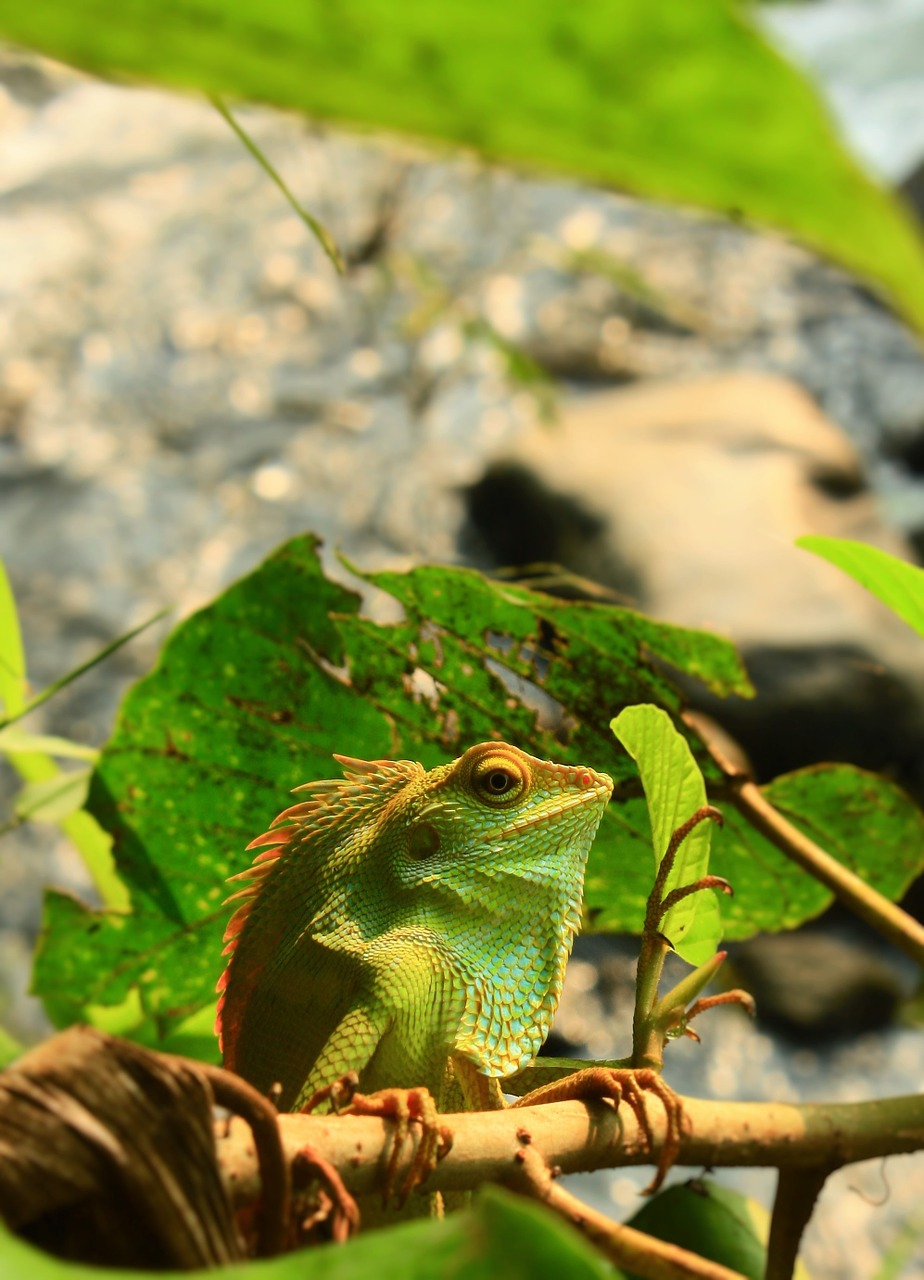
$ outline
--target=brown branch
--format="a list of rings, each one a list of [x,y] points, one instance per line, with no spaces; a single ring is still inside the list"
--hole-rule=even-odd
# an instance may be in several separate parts
[[[292,1180],[290,1167],[285,1158],[281,1145],[276,1108],[251,1085],[234,1073],[200,1062],[194,1068],[208,1083],[216,1103],[244,1121],[250,1129],[263,1190],[257,1251],[259,1257],[271,1257],[284,1249],[288,1233]],[[168,1062],[186,1063],[184,1059],[167,1058]]]
[[[556,1183],[551,1170],[534,1146],[526,1142],[515,1156],[516,1173],[509,1181],[511,1188],[538,1200],[557,1213],[583,1234],[601,1252],[619,1267],[625,1268],[647,1280],[742,1280],[740,1274],[678,1246],[658,1239],[629,1226],[615,1222],[579,1200]]]
[[[693,1167],[764,1166],[808,1169],[924,1149],[924,1097],[914,1095],[864,1103],[834,1104],[731,1103],[682,1098],[686,1124],[677,1163]],[[616,1111],[607,1103],[564,1102],[489,1113],[469,1113],[441,1117],[453,1134],[453,1148],[426,1180],[425,1192],[468,1190],[485,1181],[507,1181],[513,1173],[516,1154],[526,1140],[537,1147],[548,1164],[566,1173],[654,1163],[666,1137],[666,1120],[660,1107],[652,1107],[649,1116],[655,1147],[650,1152],[643,1131],[628,1107]],[[324,1152],[353,1196],[381,1191],[381,1168],[392,1148],[388,1122],[370,1117],[280,1115],[279,1128],[287,1161],[291,1161],[305,1143]],[[259,1193],[258,1172],[248,1128],[234,1120],[226,1133],[220,1128],[217,1135],[220,1161],[236,1203],[247,1203]],[[407,1172],[415,1148],[408,1142],[402,1152],[397,1177]]]
[[[839,900],[924,968],[924,926],[883,895],[809,838],[770,804],[756,784],[725,756],[709,732],[708,726],[697,713],[688,711],[683,716],[684,722],[698,736],[725,778],[725,790],[712,789],[717,798],[730,801],[749,824],[810,875],[830,889]]]
[[[808,1168],[789,1168],[780,1170],[771,1223],[764,1280],[791,1280],[803,1233],[813,1213],[815,1205],[827,1179],[837,1166],[828,1165]]]
[[[924,927],[900,907],[891,901],[806,836],[771,805],[752,781],[732,780],[729,795],[731,801],[746,820],[789,858],[832,891],[838,899],[924,968]]]

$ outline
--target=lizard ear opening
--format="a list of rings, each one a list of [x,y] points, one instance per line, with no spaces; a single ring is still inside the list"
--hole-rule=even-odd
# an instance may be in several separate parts
[[[408,853],[411,858],[418,861],[426,860],[439,852],[441,841],[440,835],[436,827],[428,823],[421,823],[412,828],[408,837]]]

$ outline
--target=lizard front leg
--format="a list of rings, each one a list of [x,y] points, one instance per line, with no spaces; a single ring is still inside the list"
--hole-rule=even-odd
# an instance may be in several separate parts
[[[294,1109],[307,1113],[325,1105],[337,1113],[372,1116],[392,1121],[394,1126],[382,1194],[383,1208],[395,1197],[399,1209],[405,1204],[412,1190],[421,1184],[452,1145],[451,1131],[440,1122],[436,1103],[429,1090],[423,1087],[400,1088],[392,1086],[366,1095],[359,1092],[362,1070],[366,1068],[381,1043],[385,1029],[365,1008],[355,1008],[348,1013],[328,1040],[298,1098]],[[401,1156],[414,1126],[420,1126],[420,1137],[408,1170],[401,1185],[397,1186]]]

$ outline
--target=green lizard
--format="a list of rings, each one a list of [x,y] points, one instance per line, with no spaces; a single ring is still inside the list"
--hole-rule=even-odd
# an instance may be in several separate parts
[[[548,1034],[581,912],[585,862],[613,786],[610,776],[585,768],[540,761],[505,743],[475,745],[453,763],[429,770],[409,761],[362,761],[336,755],[346,778],[305,784],[307,798],[287,809],[248,848],[260,850],[252,867],[232,879],[245,884],[231,899],[239,903],[224,935],[229,963],[221,979],[217,1024],[225,1064],[290,1110],[311,1107],[338,1077],[355,1071],[362,1092],[410,1090],[418,1102],[402,1113],[432,1122],[435,1114],[419,1103],[426,1090],[442,1112],[503,1107],[502,1084],[528,1068]],[[589,1088],[589,1095],[608,1094],[639,1109],[638,1089],[627,1072],[613,1072]],[[565,1094],[553,1083],[519,1101],[547,1101]],[[668,1109],[672,1097],[657,1077],[641,1086],[655,1089]],[[385,1105],[381,1114],[403,1115]]]

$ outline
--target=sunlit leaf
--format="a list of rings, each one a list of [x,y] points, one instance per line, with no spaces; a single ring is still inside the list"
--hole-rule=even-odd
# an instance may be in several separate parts
[[[647,705],[627,707],[610,723],[614,733],[638,767],[646,795],[655,859],[655,871],[660,866],[674,832],[707,803],[705,783],[688,744],[661,709]],[[684,898],[665,914],[658,928],[670,941],[676,952],[692,965],[701,965],[714,954],[723,933],[715,892],[707,889]],[[664,886],[663,897],[678,888],[692,884],[708,874],[712,825],[708,820],[699,823],[682,842]]]
[[[911,626],[919,635],[924,636],[924,569],[904,561],[878,548],[854,541],[816,535],[807,535],[796,540],[796,545],[814,553],[845,572]]]
[[[81,769],[67,772],[61,771],[48,778],[26,783],[15,799],[14,810],[20,819],[52,824],[58,824],[82,808],[86,798],[89,781],[89,769]]]

